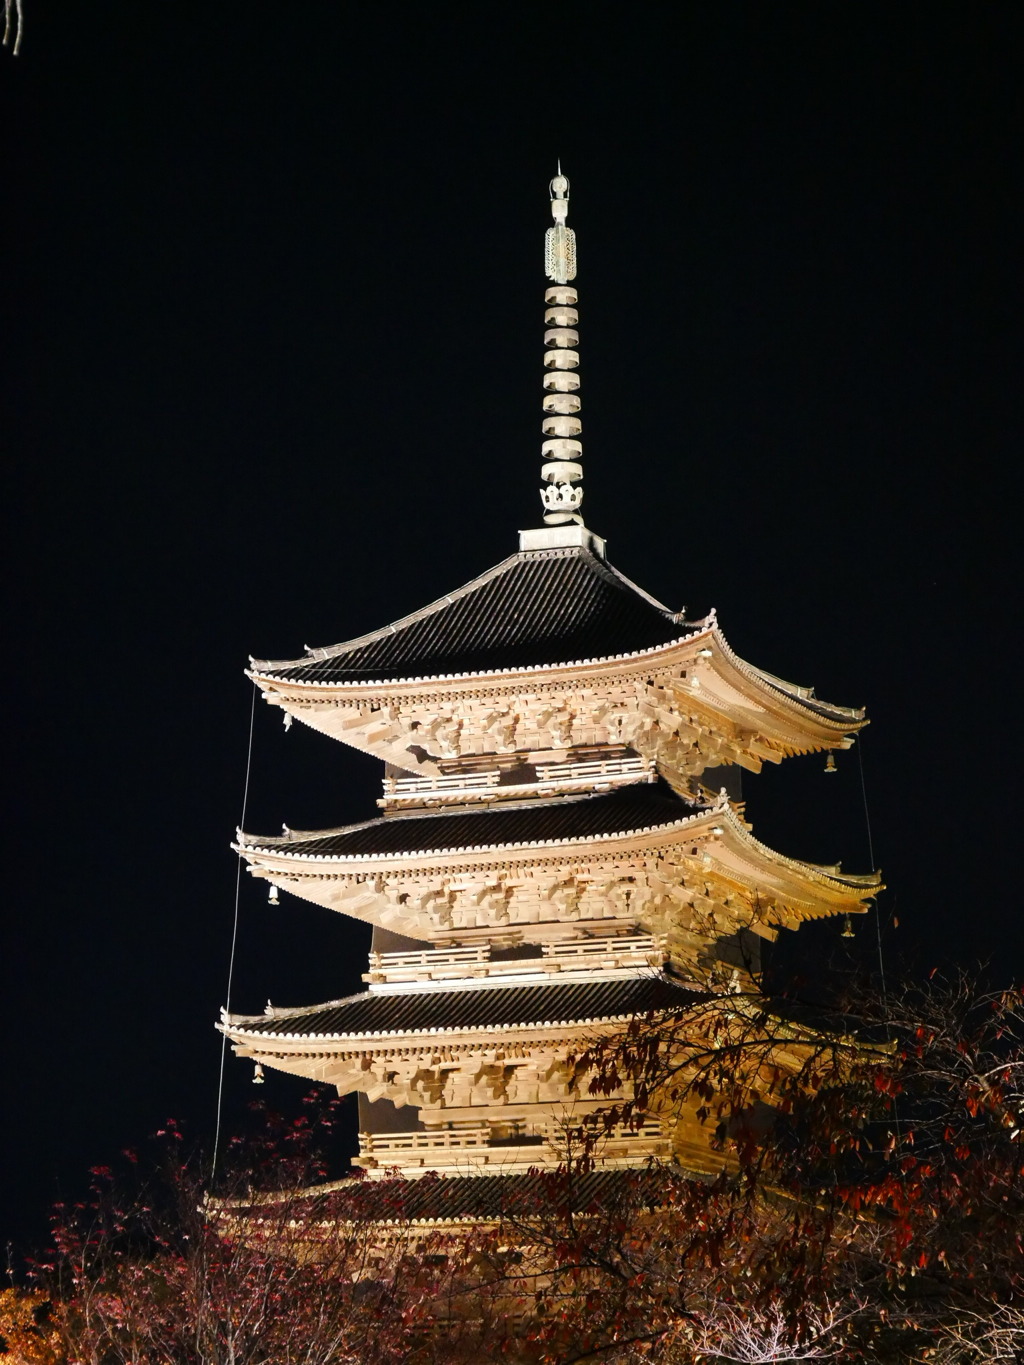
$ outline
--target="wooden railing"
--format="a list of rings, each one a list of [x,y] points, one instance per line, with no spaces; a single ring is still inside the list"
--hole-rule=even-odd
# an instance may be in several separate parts
[[[537,765],[535,780],[500,785],[501,774],[497,768],[484,772],[384,778],[382,805],[414,801],[418,804],[436,798],[439,802],[456,800],[460,797],[489,800],[496,799],[499,784],[502,797],[545,792],[576,786],[590,786],[599,790],[619,780],[634,781],[645,776],[650,783],[656,780],[656,768],[652,762],[638,755],[623,757]]]
[[[597,956],[609,956],[622,957],[648,954],[661,946],[664,938],[647,935],[625,937],[570,940],[541,945],[544,957],[572,959]]]
[[[638,755],[628,757],[544,765],[537,765],[538,781],[544,784],[553,783],[590,781],[604,777],[638,776],[653,772],[653,765],[646,759]]]
[[[492,1136],[494,1129],[487,1125],[454,1129],[378,1134],[359,1133],[359,1154],[353,1163],[372,1170],[403,1169],[435,1170],[448,1169],[462,1165],[506,1167],[554,1166],[565,1160],[570,1146],[579,1144],[579,1126],[570,1123],[568,1134],[561,1124],[551,1121],[534,1126],[540,1131],[531,1136],[523,1134],[519,1140],[495,1140]],[[626,1124],[618,1124],[608,1131],[596,1127],[594,1154],[599,1163],[625,1159],[634,1160],[639,1155],[668,1156],[669,1136],[663,1123],[656,1118],[647,1118],[635,1129]]]
[[[443,792],[454,790],[485,788],[498,785],[500,778],[499,769],[478,773],[459,773],[402,778],[385,777],[383,784],[385,795],[402,796],[434,791]]]
[[[479,1127],[436,1130],[417,1130],[405,1132],[381,1134],[359,1133],[360,1155],[393,1155],[404,1152],[420,1152],[489,1146],[491,1142],[491,1127],[484,1125]]]
[[[644,966],[660,967],[665,953],[665,938],[642,935],[618,938],[572,940],[542,945],[542,956],[491,961],[487,945],[450,949],[387,953],[370,952],[369,971],[362,978],[372,984],[395,984],[422,981],[448,981],[499,977],[540,976]]]
[[[436,965],[451,965],[487,961],[491,952],[488,944],[450,949],[435,949],[392,952],[370,952],[370,963],[383,969],[410,967],[428,967]]]

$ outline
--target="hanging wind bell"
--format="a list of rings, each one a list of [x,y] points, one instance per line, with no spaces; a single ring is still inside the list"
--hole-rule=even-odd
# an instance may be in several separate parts
[[[844,926],[840,936],[848,939],[855,937],[850,914],[844,914]]]
[[[252,1083],[258,1085],[263,1084],[265,1079],[263,1069],[261,1064],[257,1062],[255,1065]]]
[[[279,892],[278,888],[275,884],[271,884],[268,891],[268,901],[270,905],[277,906],[280,904],[279,897]]]
[[[834,754],[830,751],[827,756],[824,771],[827,773],[833,773],[837,772],[837,766],[835,760]]]

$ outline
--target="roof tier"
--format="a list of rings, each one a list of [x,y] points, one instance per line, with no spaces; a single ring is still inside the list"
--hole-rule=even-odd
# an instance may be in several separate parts
[[[396,1165],[420,1170],[496,1167],[505,1170],[559,1162],[567,1103],[575,1110],[575,1121],[609,1101],[578,1094],[566,1043],[621,1029],[636,1016],[679,1013],[707,994],[650,969],[568,983],[520,984],[500,982],[464,983],[461,989],[431,988],[388,994],[362,993],[312,1008],[268,1009],[263,1016],[224,1015],[220,1027],[239,1054],[264,1066],[335,1086],[340,1094],[356,1092],[417,1111],[423,1127],[411,1122],[408,1132],[373,1134],[361,1138],[361,1162],[381,1172]],[[614,1133],[602,1160],[628,1165],[642,1162],[653,1141],[670,1154],[656,1121],[647,1131]]]
[[[220,1026],[240,1056],[270,1068],[337,1087],[339,1094],[357,1092],[411,1111],[406,1130],[361,1133],[359,1162],[377,1179],[396,1167],[409,1174],[445,1171],[474,1175],[558,1166],[566,1161],[566,1125],[575,1126],[628,1096],[628,1087],[592,1097],[581,1082],[574,1057],[598,1036],[618,1036],[630,1021],[640,1018],[688,1018],[721,1007],[723,1020],[748,1019],[763,1007],[747,996],[706,991],[657,970],[614,979],[540,985],[490,985],[385,996],[355,995],[312,1008],[268,1009],[263,1016],[224,1016]],[[601,1166],[641,1166],[652,1153],[666,1160],[674,1154],[695,1169],[717,1169],[721,1158],[709,1160],[708,1137],[694,1099],[667,1124],[653,1111],[638,1126],[614,1124],[605,1128],[595,1156]],[[774,1056],[778,1065],[793,1065],[791,1050],[802,1042],[799,1026],[783,1027]]]
[[[698,774],[711,765],[735,762],[753,770],[792,753],[845,746],[864,723],[864,712],[823,703],[809,690],[755,669],[733,653],[713,617],[688,623],[619,574],[588,543],[519,552],[457,591],[380,631],[330,648],[312,650],[301,660],[253,661],[249,674],[269,701],[313,727],[409,772],[439,774],[464,761],[515,754],[556,762],[580,747],[628,745],[673,773]]]
[[[351,1177],[308,1188],[301,1197],[308,1201],[311,1218],[302,1220],[306,1226],[315,1226],[317,1218],[358,1222],[449,1224],[464,1221],[475,1223],[492,1219],[541,1217],[548,1219],[559,1210],[586,1213],[654,1205],[668,1177],[664,1171],[595,1170],[584,1174],[564,1171],[506,1175],[483,1173],[471,1176],[427,1175],[417,1179],[398,1179],[376,1182]],[[290,1204],[297,1198],[291,1190],[283,1195],[271,1191],[233,1200],[210,1200],[220,1222],[236,1219],[249,1225],[262,1218],[274,1218],[273,1208],[284,1200]]]
[[[571,1067],[566,1059],[567,1041],[621,1028],[635,1016],[683,1010],[701,997],[701,992],[654,970],[635,971],[610,979],[521,985],[497,982],[467,983],[460,989],[419,989],[403,994],[366,992],[314,1007],[268,1010],[263,1016],[224,1015],[219,1026],[239,1054],[267,1067],[335,1086],[340,1094],[356,1092],[419,1110],[430,1123],[516,1121],[536,1130],[564,1111],[572,1084]],[[500,1081],[487,1075],[487,1055],[495,1050],[518,1057],[525,1067]],[[580,1095],[581,1111],[593,1109],[596,1102]]]
[[[585,546],[516,553],[451,594],[372,634],[335,646],[309,650],[306,658],[290,661],[252,661],[255,673],[287,680],[335,684],[489,672],[642,651],[688,635],[694,630]]]
[[[221,1027],[236,1042],[257,1037],[278,1040],[308,1039],[350,1046],[387,1036],[447,1033],[514,1028],[544,1029],[563,1024],[587,1024],[626,1019],[653,1011],[680,1009],[700,998],[700,993],[655,972],[612,980],[537,985],[491,984],[460,990],[421,990],[400,994],[361,993],[311,1008],[273,1009],[263,1016],[228,1016]]]
[[[784,857],[759,842],[724,795],[713,805],[690,804],[659,779],[600,793],[515,802],[482,809],[396,814],[331,831],[289,831],[278,837],[240,834],[237,846],[253,874],[310,901],[438,947],[479,944],[551,943],[590,935],[649,933],[677,935],[672,957],[706,951],[707,943],[747,927],[770,938],[779,926],[796,927],[806,919],[862,910],[881,885],[877,874],[853,876]]]
[[[596,796],[592,793],[560,795],[553,799],[524,800],[460,810],[400,811],[333,831],[311,832],[288,830],[283,836],[242,836],[244,853],[281,851],[304,858],[359,858],[450,851],[498,849],[532,843],[596,837],[672,824],[711,806],[689,803],[678,796],[663,779],[655,782],[636,782]]]

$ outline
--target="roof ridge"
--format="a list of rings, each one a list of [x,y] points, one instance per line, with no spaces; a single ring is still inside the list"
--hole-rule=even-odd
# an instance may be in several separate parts
[[[674,624],[680,624],[680,614],[673,612],[619,571],[584,546],[570,546],[516,552],[464,584],[430,603],[378,629],[331,646],[307,647],[305,655],[297,659],[260,659],[250,656],[250,667],[255,670],[273,672],[289,668],[299,668],[332,659],[337,659],[396,634],[437,613],[480,590],[495,579],[521,563],[567,559],[579,559],[592,574],[618,590],[634,594]]]
[[[826,701],[816,696],[814,688],[793,683],[750,663],[735,651],[725,636],[718,622],[716,613],[712,611],[707,619],[711,622],[711,627],[722,651],[732,664],[742,672],[765,683],[775,693],[804,706],[827,719],[830,711],[835,718],[843,717],[851,721],[863,721],[865,717],[865,708],[848,707]]]
[[[675,624],[684,624],[681,612],[674,612],[624,574],[608,561],[599,559],[584,547],[583,553],[592,560],[596,569],[608,580],[619,586],[624,586],[641,597],[659,611],[663,613]]]
[[[879,869],[865,874],[828,872],[816,865],[780,852],[756,838],[723,792],[715,805],[689,807],[681,798],[678,803],[687,813],[658,824],[647,823],[595,834],[564,834],[545,839],[514,839],[509,842],[492,841],[487,848],[519,850],[577,845],[591,845],[639,835],[678,831],[701,820],[722,819],[729,824],[740,841],[772,864],[800,872],[813,883],[852,890],[859,888],[880,890],[883,886]],[[263,853],[281,857],[294,857],[301,861],[332,862],[384,862],[399,859],[415,859],[470,851],[474,845],[453,845],[400,851],[359,853],[309,853],[294,844],[289,852],[283,839],[272,843],[248,845],[242,852]],[[597,795],[612,797],[627,789]]]
[[[286,1019],[340,1007],[354,1001],[369,997],[369,991],[360,991],[346,996],[309,1006],[274,1007],[269,1002],[263,1013],[251,1015],[232,1014],[222,1005],[220,1012],[220,1026],[237,1026],[248,1024],[265,1022],[269,1019]]]
[[[222,1009],[218,1027],[225,1032],[233,1031],[258,1035],[263,1038],[298,1037],[378,1037],[412,1032],[432,1034],[464,1031],[468,1028],[488,1032],[500,1028],[527,1028],[550,1027],[566,1021],[557,1019],[528,1019],[502,1024],[457,1024],[433,1025],[425,1028],[405,1025],[383,1029],[361,1029],[351,1033],[321,1033],[291,1034],[284,1030],[256,1027],[321,1014],[356,1003],[387,998],[367,991],[315,1005],[279,1008],[270,1006],[262,1015],[233,1015]],[[521,983],[508,989],[525,993],[542,992],[547,996],[593,993],[595,986],[630,986],[638,982],[650,986],[667,985],[674,991],[691,999],[706,994],[662,971],[653,970],[614,982],[560,981]],[[604,1006],[596,1013],[580,1015],[576,1022],[597,1022],[631,1017],[634,1011],[625,1012]],[[437,992],[433,995],[458,995],[481,994],[477,992],[453,990]],[[404,998],[422,1001],[423,995],[410,995]],[[595,1002],[586,1002],[590,1009]],[[667,1005],[653,1008],[671,1008]]]
[[[460,587],[409,614],[364,635],[331,646],[312,648],[307,646],[304,658],[289,660],[259,660],[250,655],[250,663],[253,668],[261,667],[271,669],[302,666],[309,663],[339,656],[392,634],[438,611],[481,587],[523,557],[517,551]],[[536,556],[543,557],[543,551]]]
[[[740,836],[771,862],[810,873],[812,881],[853,888],[857,886],[882,888],[880,869],[864,874],[852,874],[826,871],[827,865],[816,864],[782,853],[757,838],[729,804],[722,812],[723,817],[732,822]]]
[[[661,776],[654,784],[645,778],[607,791],[556,793],[548,796],[465,808],[446,808],[401,812],[343,826],[311,831],[300,831],[287,827],[290,833],[283,835],[251,835],[236,827],[236,838],[241,846],[243,840],[260,841],[244,843],[244,847],[252,851],[278,852],[306,843],[353,833],[370,828],[391,827],[400,822],[421,822],[429,820],[495,815],[510,811],[537,810],[589,801],[609,801],[629,795],[635,797],[638,791],[645,800],[659,794],[679,804],[683,820],[722,809],[722,802],[706,805],[687,802]]]
[[[448,673],[364,679],[346,678],[342,683],[317,679],[303,680],[303,686],[337,687],[342,685],[384,687],[408,684],[437,683],[474,678],[499,678],[508,675],[527,675],[601,664],[614,664],[657,654],[693,641],[698,634],[711,632],[702,619],[695,622],[679,621],[680,626],[688,633],[674,637],[662,644],[608,655],[598,655],[573,659],[558,663],[546,663],[485,669]],[[254,661],[250,655],[251,667],[245,675],[254,679],[287,667],[298,668],[311,663],[309,658],[292,661]],[[384,632],[375,637],[383,639]]]

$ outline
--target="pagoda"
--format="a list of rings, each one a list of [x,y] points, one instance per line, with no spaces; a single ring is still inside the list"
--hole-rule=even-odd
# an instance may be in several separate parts
[[[276,903],[282,891],[369,924],[373,930],[364,992],[316,1005],[223,1016],[220,1026],[242,1058],[360,1096],[360,1165],[371,1179],[436,1173],[454,1178],[511,1177],[564,1162],[566,1127],[612,1101],[591,1097],[573,1059],[593,1038],[620,1033],[634,1017],[679,1010],[703,995],[754,989],[759,943],[808,920],[863,911],[879,885],[877,875],[853,876],[778,854],[755,839],[739,798],[737,775],[800,753],[846,749],[865,722],[864,712],[831,704],[742,660],[731,648],[714,613],[696,621],[659,603],[610,565],[604,540],[584,525],[575,233],[567,224],[570,185],[560,171],[550,185],[553,225],[547,229],[540,527],[520,532],[517,551],[459,589],[376,632],[288,660],[252,660],[248,677],[284,715],[382,760],[383,788],[375,817],[347,827],[267,836],[239,830],[236,849]],[[652,1118],[606,1133],[596,1159],[607,1170],[642,1166],[652,1155],[708,1170],[714,1166],[701,1125]]]

